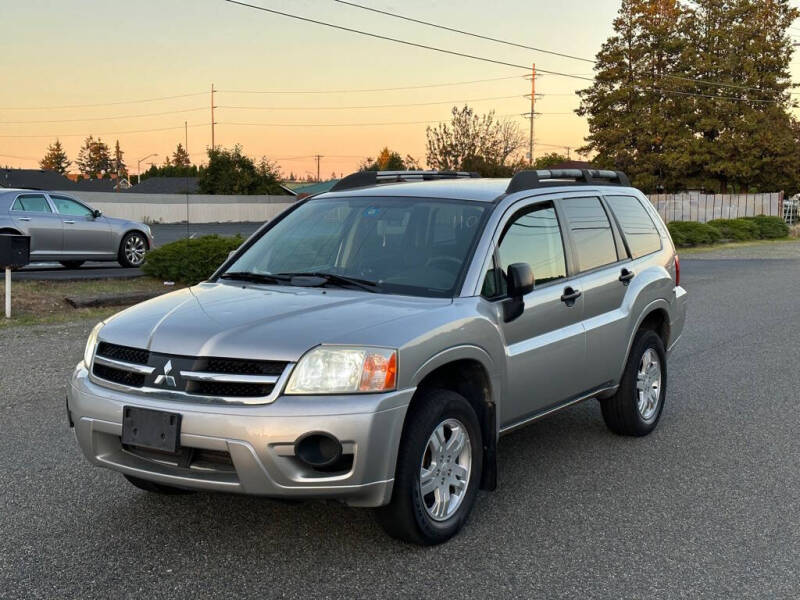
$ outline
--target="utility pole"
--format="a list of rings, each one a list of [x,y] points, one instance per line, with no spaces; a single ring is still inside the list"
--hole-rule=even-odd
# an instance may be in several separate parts
[[[186,229],[187,239],[190,239],[190,232],[189,203],[188,180],[188,166],[183,165],[186,174],[184,179],[186,211]],[[187,157],[189,157],[188,148],[188,122],[185,120],[185,145],[184,147]],[[212,93],[212,115],[213,113],[213,91]],[[212,125],[212,133],[213,131],[213,123]],[[213,122],[213,115],[212,117],[212,124]],[[213,83],[212,88],[213,90]],[[213,139],[213,132],[212,137]]]
[[[215,147],[215,120],[214,115],[215,103],[214,98],[215,90],[213,82],[211,85],[211,139],[212,143],[211,145],[212,151]]]
[[[534,159],[534,139],[535,129],[534,125],[535,109],[535,102],[536,92],[535,88],[536,72],[535,62],[532,66],[531,87],[531,98],[530,117],[529,164],[533,167]]]
[[[318,154],[315,156],[317,167],[317,182],[320,182],[320,161],[323,156]]]

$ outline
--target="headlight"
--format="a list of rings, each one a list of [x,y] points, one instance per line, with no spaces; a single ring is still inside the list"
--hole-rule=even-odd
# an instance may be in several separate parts
[[[100,322],[93,328],[87,341],[84,353],[84,363],[87,369],[91,369],[91,365],[93,358],[99,332],[103,326],[105,322]]]
[[[324,394],[381,392],[396,389],[397,359],[396,351],[391,349],[350,347],[320,346],[313,349],[303,356],[293,371],[286,389],[286,394]]]

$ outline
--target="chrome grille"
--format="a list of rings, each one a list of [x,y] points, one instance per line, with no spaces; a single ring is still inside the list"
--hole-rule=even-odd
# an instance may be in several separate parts
[[[223,357],[196,357],[165,354],[101,342],[96,351],[92,371],[93,376],[104,381],[149,392],[161,391],[225,401],[235,401],[239,399],[262,399],[270,397],[289,363],[280,361],[264,361]]]

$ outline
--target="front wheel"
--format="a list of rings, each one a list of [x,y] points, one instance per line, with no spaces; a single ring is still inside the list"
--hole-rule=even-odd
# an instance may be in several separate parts
[[[376,509],[377,520],[390,536],[404,541],[424,545],[438,544],[448,540],[458,532],[465,523],[474,504],[481,479],[483,455],[483,444],[480,426],[474,410],[467,400],[459,394],[445,390],[431,390],[418,399],[408,415],[399,450],[392,499],[387,506]]]
[[[141,266],[144,261],[145,255],[149,248],[147,240],[143,234],[138,232],[129,232],[123,238],[119,248],[118,261],[123,267],[134,268]]]
[[[657,333],[651,330],[641,330],[636,334],[618,390],[614,396],[602,401],[602,413],[606,424],[610,430],[620,435],[643,436],[654,430],[662,413],[666,394],[667,380],[667,364],[663,341]]]

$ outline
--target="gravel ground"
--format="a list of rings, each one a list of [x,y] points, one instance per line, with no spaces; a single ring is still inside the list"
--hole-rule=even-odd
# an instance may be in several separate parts
[[[658,430],[645,439],[620,438],[605,431],[597,402],[586,402],[502,439],[499,449],[499,491],[480,494],[469,524],[457,538],[437,548],[416,548],[386,538],[367,512],[329,503],[286,504],[263,499],[207,494],[161,498],[132,488],[119,474],[89,466],[82,458],[66,423],[63,392],[71,367],[79,360],[91,323],[0,331],[0,500],[0,597],[6,598],[347,597],[714,598],[797,598],[800,594],[800,490],[797,390],[800,343],[791,323],[797,317],[800,258],[762,259],[756,251],[740,258],[684,257],[683,280],[690,293],[690,314],[685,334],[670,362],[668,402]]]

